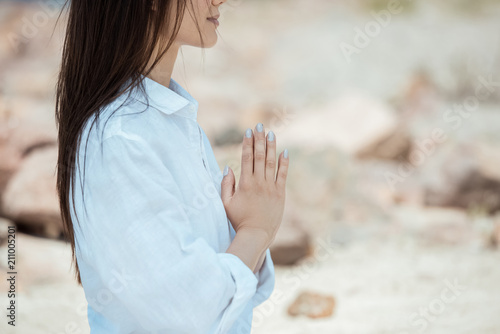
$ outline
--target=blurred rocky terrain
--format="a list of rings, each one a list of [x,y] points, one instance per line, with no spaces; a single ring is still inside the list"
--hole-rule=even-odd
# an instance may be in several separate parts
[[[284,221],[271,251],[276,267],[276,286],[272,298],[254,310],[254,333],[487,333],[500,333],[500,74],[500,2],[492,0],[401,1],[396,10],[385,0],[330,1],[232,1],[220,7],[219,43],[212,49],[183,48],[173,75],[200,103],[198,121],[209,137],[221,169],[227,162],[238,176],[241,150],[240,141],[245,129],[262,121],[266,131],[274,130],[279,151],[289,148],[290,164]],[[63,241],[55,188],[57,141],[54,111],[54,91],[64,30],[64,15],[55,27],[58,12],[46,2],[2,2],[0,6],[0,237],[0,269],[6,273],[6,232],[9,225],[17,226],[19,313],[16,331],[0,322],[0,333],[88,333],[85,296],[72,278],[69,246]],[[0,305],[6,304],[7,281],[0,280]]]

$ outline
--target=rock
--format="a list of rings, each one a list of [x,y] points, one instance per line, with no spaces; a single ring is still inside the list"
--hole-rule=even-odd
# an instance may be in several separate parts
[[[403,113],[403,117],[406,118],[406,122],[411,122],[416,116],[423,115],[428,117],[431,114],[439,112],[439,102],[440,98],[439,93],[439,89],[433,80],[431,73],[423,69],[419,69],[409,76],[406,86],[403,89],[399,108]]]
[[[3,37],[0,42],[0,54],[3,62],[7,58],[13,57],[17,54],[22,54],[21,48],[25,43],[16,43],[18,40],[15,35],[20,35],[19,29],[23,22],[22,20],[28,5],[14,2],[4,2],[2,5],[2,12],[0,16],[0,33]]]
[[[11,221],[7,219],[0,217],[0,246],[4,244],[5,243],[7,239],[8,231],[9,226],[14,226],[15,224]]]
[[[416,238],[423,244],[432,245],[457,245],[474,244],[483,243],[482,238],[479,233],[475,230],[475,225],[471,223],[471,219],[464,209],[435,207],[419,207],[408,205],[399,205],[392,210],[392,220],[398,232],[399,236],[406,234]]]
[[[296,146],[315,150],[327,147],[334,147],[353,157],[364,158],[372,157],[376,158],[393,159],[408,153],[411,144],[406,130],[402,128],[395,112],[391,107],[378,100],[358,94],[351,94],[334,101],[317,111],[308,111],[295,116],[290,122],[277,136],[289,146]]]
[[[333,296],[324,295],[310,291],[302,291],[293,303],[289,307],[287,311],[289,315],[294,316],[304,315],[310,318],[319,318],[330,317],[333,313],[335,305],[335,300]]]
[[[379,159],[392,160],[401,158],[402,159],[407,159],[412,147],[411,140],[408,129],[397,126],[399,127],[381,139],[362,149],[357,153],[357,157],[363,159]]]
[[[13,122],[14,118],[0,124],[0,157],[3,157],[0,160],[0,201],[8,181],[19,168],[24,157],[30,152],[36,149],[49,145],[55,145],[57,142],[57,132],[50,128],[42,126],[38,123],[26,121],[20,122]]]
[[[487,213],[493,213],[500,210],[500,167],[500,153],[497,148],[481,145],[461,145],[441,154],[437,159],[439,163],[439,168],[436,172],[431,166],[427,174],[434,174],[430,182],[426,182],[425,187],[425,204],[433,206],[443,206],[458,207],[483,211]]]
[[[60,50],[60,46],[63,40],[60,38],[65,29],[54,29],[60,11],[56,8],[51,8],[53,4],[43,3],[35,3],[12,1],[2,3],[2,11],[0,15],[0,34],[4,37],[0,43],[0,55],[7,59],[16,57],[18,59],[28,57],[35,59],[44,58],[48,61],[54,61],[48,57],[55,55]]]
[[[294,264],[301,259],[311,254],[310,238],[307,232],[298,226],[287,221],[284,221],[277,232],[275,239],[270,248],[272,258],[274,263],[278,265],[290,265]]]
[[[0,155],[3,159],[0,159],[0,200],[2,197],[2,195],[9,180],[15,172],[19,167],[21,163],[21,157],[15,149],[11,146],[4,146],[0,141]]]
[[[58,67],[51,63],[55,60],[39,57],[31,57],[29,58],[20,59],[12,63],[4,73],[4,79],[6,83],[6,87],[10,94],[12,95],[39,99],[45,101],[52,98],[56,84]]]
[[[243,140],[243,138],[244,130],[235,127],[231,127],[226,129],[219,133],[215,136],[213,144],[217,146],[229,145],[236,144],[241,144]]]
[[[52,147],[39,148],[25,158],[19,170],[16,172],[7,185],[0,208],[4,216],[34,230],[34,232],[50,237],[59,237],[62,230],[62,223],[60,215],[58,198],[56,188],[56,167],[58,151],[57,146],[50,146]]]

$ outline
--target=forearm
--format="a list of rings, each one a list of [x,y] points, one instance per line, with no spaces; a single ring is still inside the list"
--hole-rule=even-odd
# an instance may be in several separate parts
[[[226,251],[226,253],[230,253],[237,256],[255,273],[259,270],[265,258],[267,247],[268,249],[268,241],[264,234],[257,231],[245,230],[239,230],[236,234],[232,242]]]

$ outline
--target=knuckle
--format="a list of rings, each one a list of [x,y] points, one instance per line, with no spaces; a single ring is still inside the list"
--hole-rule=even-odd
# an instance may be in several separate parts
[[[255,141],[257,145],[261,145],[264,146],[266,142],[266,139],[263,137],[256,137]]]
[[[255,160],[261,161],[265,159],[265,153],[260,151],[259,151],[255,153]]]
[[[280,171],[278,173],[278,178],[283,179],[283,180],[286,179],[287,173],[286,169],[280,169]]]
[[[239,184],[239,187],[243,190],[245,191],[249,189],[250,181],[245,177],[241,177]]]
[[[266,191],[266,184],[263,179],[256,179],[255,182],[255,186],[259,193],[263,193],[261,192]]]
[[[243,152],[242,157],[242,161],[244,162],[248,162],[252,161],[253,157],[252,153],[250,152]]]
[[[266,165],[267,169],[268,168],[274,169],[276,166],[276,161],[274,160],[267,160]]]

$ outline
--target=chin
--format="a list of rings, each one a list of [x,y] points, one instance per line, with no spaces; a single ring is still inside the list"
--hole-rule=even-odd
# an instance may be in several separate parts
[[[217,41],[217,37],[213,38],[215,39],[206,40],[205,43],[204,49],[205,48],[211,48],[216,45]]]
[[[214,37],[210,36],[210,38],[205,37],[204,41],[204,45],[203,48],[211,48],[216,45],[217,41],[218,40],[216,34]],[[199,40],[193,43],[190,43],[188,44],[194,47],[202,48],[201,42]]]
[[[210,32],[203,32],[203,36],[204,48],[210,48],[216,45],[218,38],[217,34],[214,29],[214,31]],[[189,46],[201,48],[202,47],[200,38],[198,34],[192,36],[188,36],[191,38],[181,38],[180,40],[180,44],[183,45],[189,45]]]
[[[205,45],[204,47],[206,48],[210,48],[216,45],[218,38],[217,33],[215,29],[212,29],[212,30],[204,34],[203,37]]]

